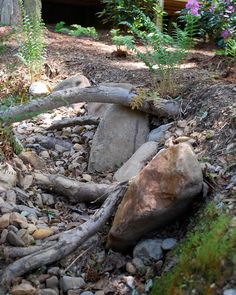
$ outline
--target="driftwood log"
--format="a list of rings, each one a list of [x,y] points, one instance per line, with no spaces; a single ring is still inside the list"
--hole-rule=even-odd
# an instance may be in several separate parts
[[[120,87],[114,87],[101,85],[92,87],[80,88],[75,87],[59,91],[53,92],[48,96],[44,98],[33,100],[29,104],[12,107],[5,111],[0,112],[0,121],[8,123],[18,122],[27,119],[29,119],[41,113],[49,111],[60,107],[69,105],[80,102],[91,102],[112,103],[130,107],[130,102],[136,95],[135,91]],[[179,115],[180,109],[180,105],[176,101],[160,99],[155,105],[147,101],[138,110],[161,117],[175,117]]]
[[[52,191],[60,195],[67,197],[72,203],[89,202],[95,202],[102,203],[106,199],[108,194],[115,187],[105,184],[89,183],[85,183],[74,180],[63,176],[57,175],[46,174],[38,173],[34,173],[34,180],[37,185],[43,189],[48,191]]]
[[[120,202],[127,188],[127,181],[116,186],[109,194],[101,208],[95,213],[91,219],[79,226],[73,229],[66,231],[59,235],[58,241],[52,245],[50,241],[48,248],[44,245],[41,249],[36,251],[37,252],[32,253],[34,249],[30,249],[32,254],[26,256],[17,260],[8,266],[5,270],[2,275],[2,280],[0,285],[3,286],[9,287],[12,281],[16,277],[21,276],[25,274],[42,266],[50,264],[63,258],[67,256],[74,251],[88,239],[101,229],[101,228],[112,215],[116,209]]]

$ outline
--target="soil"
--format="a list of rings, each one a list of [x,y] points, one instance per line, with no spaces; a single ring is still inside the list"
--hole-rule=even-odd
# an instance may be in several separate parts
[[[234,177],[236,173],[236,130],[236,62],[224,57],[215,55],[214,49],[199,44],[197,48],[191,52],[185,61],[176,72],[176,81],[179,86],[177,98],[182,99],[182,112],[170,131],[169,142],[174,141],[180,136],[188,136],[194,140],[194,149],[199,159],[205,167],[205,180],[208,186],[208,194],[205,198],[215,199],[217,204],[223,204],[232,216],[236,215],[235,197],[236,189]],[[121,55],[114,53],[117,49],[111,43],[108,31],[100,31],[98,40],[87,38],[77,38],[55,33],[49,27],[47,33],[47,57],[43,79],[52,87],[62,80],[76,74],[84,74],[94,85],[104,82],[127,82],[141,88],[151,89],[153,85],[150,73],[143,63],[136,59],[134,55],[130,52]],[[6,44],[5,49],[0,58],[1,88],[0,99],[7,95],[21,92],[26,95],[29,83],[26,70],[19,63],[15,55],[17,51],[17,44],[13,37]],[[182,223],[174,224],[169,228],[157,233],[151,234],[157,237],[174,237],[179,241],[183,239],[188,228],[188,216]],[[97,282],[100,275],[110,271],[114,279],[119,268],[111,269],[104,267],[100,274],[86,266],[86,259],[93,259],[96,251],[92,251],[90,257],[87,253],[80,264],[80,268],[86,273],[87,278],[92,282]],[[64,204],[60,198],[56,209],[66,211],[59,219],[69,224],[71,220],[72,205]],[[112,175],[92,175],[92,179],[98,182],[109,183],[112,179]],[[29,120],[25,123],[32,127],[27,134],[27,138],[31,135],[35,127],[43,129],[43,122],[39,123],[33,120]],[[80,111],[71,109],[67,110],[63,109],[59,113],[69,117],[75,116]],[[159,124],[169,122],[168,118],[161,122],[157,118],[152,117],[151,121],[154,127]],[[75,255],[61,262],[60,266],[66,268],[75,257]],[[107,224],[99,244],[100,251],[103,251],[104,234],[109,227]],[[12,155],[8,146],[4,148],[6,156],[10,159]],[[87,208],[85,219],[94,212],[94,208]],[[85,141],[85,159],[89,152],[89,143]],[[70,173],[66,175],[80,179],[84,176]],[[55,163],[49,163],[49,170],[54,169]],[[187,125],[182,129],[178,126],[184,121]],[[121,261],[124,257],[112,258]],[[81,115],[85,110],[81,104]],[[14,127],[17,134],[18,123]],[[119,292],[107,294],[124,294]],[[142,278],[138,281],[143,284]],[[103,275],[103,280],[107,279]]]

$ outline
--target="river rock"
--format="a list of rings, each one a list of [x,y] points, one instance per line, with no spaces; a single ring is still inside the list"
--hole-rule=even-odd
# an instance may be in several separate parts
[[[163,254],[162,247],[161,249],[162,241],[163,240],[157,239],[148,239],[138,243],[135,247],[133,251],[133,257],[136,258],[140,258],[143,262],[148,263],[152,262],[153,261],[157,261],[162,258]]]
[[[24,247],[25,245],[25,244],[21,238],[14,232],[13,231],[9,231],[6,238],[9,244],[11,244],[13,246],[20,247]]]
[[[36,293],[36,288],[35,288],[28,282],[24,282],[19,285],[13,286],[11,289],[11,293],[9,294],[14,295],[35,295]]]
[[[21,228],[26,228],[28,227],[28,223],[26,218],[20,214],[16,212],[14,212],[10,214],[10,224],[13,225],[14,225]]]
[[[117,181],[121,182],[129,180],[133,177],[137,175],[139,173],[149,160],[151,160],[156,154],[158,150],[158,143],[149,141],[143,144],[132,156],[128,161],[123,164],[119,170],[115,173],[114,178]]]
[[[58,290],[54,289],[46,288],[47,289],[43,289],[39,290],[38,295],[58,295],[59,294]]]
[[[162,125],[157,128],[153,129],[149,134],[147,140],[148,141],[154,141],[160,144],[165,142],[165,133],[173,124],[174,123],[170,123],[168,124]]]
[[[172,249],[176,246],[177,242],[177,240],[173,238],[168,238],[164,240],[163,241],[161,246],[163,250],[168,251]]]
[[[98,127],[92,142],[89,161],[88,169],[90,172],[99,171],[97,172],[113,171],[118,167],[119,167],[132,156],[135,151],[145,142],[149,131],[148,117],[142,113],[137,111],[133,111],[125,107],[121,106],[112,105],[106,112]]]
[[[34,167],[34,168],[40,170],[44,170],[45,172],[46,166],[47,166],[45,161],[37,155],[37,153],[33,151],[24,151],[26,152],[22,152],[19,156],[20,158],[24,163],[29,164]]]
[[[8,190],[15,186],[17,181],[17,175],[15,171],[11,165],[7,163],[3,163],[5,164],[0,164],[0,193]]]
[[[79,74],[80,75],[77,75],[67,78],[66,79],[62,81],[54,87],[53,92],[63,90],[70,88],[79,87],[77,88],[82,88],[91,86],[91,85],[88,79],[84,76]]]
[[[170,223],[185,212],[189,207],[195,198],[199,195],[202,190],[203,182],[203,177],[201,168],[191,147],[187,143],[182,143],[177,145],[161,150],[143,170],[131,182],[117,211],[108,238],[108,246],[113,248],[122,250],[134,244],[143,234],[166,225]]]
[[[10,222],[9,219],[10,221],[10,214],[8,213],[5,214],[0,217],[0,229],[4,229],[8,227]]]
[[[232,289],[228,289],[224,290],[223,295],[236,295],[236,288]]]
[[[55,232],[52,229],[48,228],[40,228],[42,229],[37,229],[35,232],[34,230],[33,237],[36,241],[37,240],[43,239],[48,237],[52,235]]]
[[[35,97],[40,96],[48,95],[50,92],[50,88],[46,83],[39,81],[35,82],[34,82],[30,85],[29,90],[29,94]]]
[[[72,290],[79,289],[85,285],[85,281],[81,277],[77,277],[63,276],[60,281],[61,287],[65,293],[66,292],[69,290]]]

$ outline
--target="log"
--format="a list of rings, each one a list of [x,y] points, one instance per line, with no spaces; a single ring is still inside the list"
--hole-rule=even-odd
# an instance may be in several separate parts
[[[76,126],[89,125],[98,125],[99,123],[99,118],[85,116],[83,117],[67,118],[53,122],[53,124],[46,129],[49,130],[62,130],[63,128]]]
[[[87,183],[79,182],[63,176],[47,174],[35,173],[34,178],[35,183],[43,189],[54,192],[63,196],[69,198],[70,202],[75,203],[91,202],[95,202],[102,203],[106,198],[108,193],[111,191],[112,187],[106,184]]]
[[[75,103],[82,102],[97,102],[119,104],[129,107],[132,99],[136,95],[135,91],[120,87],[114,87],[102,85],[98,86],[95,86],[83,88],[78,88],[76,87],[53,92],[48,96],[44,98],[33,100],[29,104],[12,107],[5,111],[0,112],[0,121],[8,123],[18,122],[27,119],[29,119],[41,113],[46,112],[64,106],[68,106]],[[138,109],[141,111],[161,117],[175,117],[179,115],[180,109],[180,105],[176,101],[160,99],[155,105],[147,101]]]
[[[101,229],[101,228],[112,215],[116,209],[120,202],[127,188],[127,181],[116,186],[106,199],[102,207],[94,214],[92,218],[83,224],[75,228],[65,232],[61,235],[57,243],[54,245],[45,249],[40,250],[32,254],[19,259],[8,266],[3,273],[1,283],[2,286],[9,287],[13,279],[23,275],[38,268],[52,263],[62,259],[70,254],[75,250],[89,238]]]

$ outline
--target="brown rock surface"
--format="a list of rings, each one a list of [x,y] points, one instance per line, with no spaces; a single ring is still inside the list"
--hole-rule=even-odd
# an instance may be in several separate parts
[[[159,152],[154,158],[132,181],[116,213],[114,221],[108,237],[108,246],[121,250],[134,244],[143,234],[160,227],[166,225],[179,216],[186,210],[193,200],[202,190],[203,178],[201,168],[194,153],[189,145],[185,143],[181,143]]]

